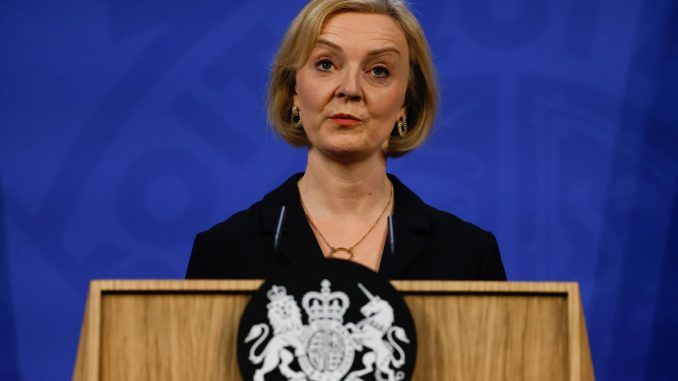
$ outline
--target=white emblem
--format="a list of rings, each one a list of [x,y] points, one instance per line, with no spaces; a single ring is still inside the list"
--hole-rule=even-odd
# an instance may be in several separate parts
[[[343,323],[344,315],[350,305],[350,300],[344,292],[331,292],[329,280],[323,279],[320,292],[310,291],[303,296],[302,304],[308,319],[308,325],[303,325],[301,311],[293,297],[288,295],[284,287],[274,285],[268,292],[268,319],[274,333],[264,348],[257,354],[262,343],[269,337],[270,327],[264,323],[254,325],[245,339],[245,344],[254,341],[249,353],[249,359],[253,365],[263,364],[255,372],[253,381],[264,381],[266,374],[276,369],[290,381],[336,381],[340,380],[361,381],[362,376],[373,374],[376,380],[396,381],[404,378],[404,373],[398,370],[405,364],[405,353],[395,339],[405,343],[410,343],[404,329],[393,325],[394,319],[393,309],[388,302],[372,294],[359,283],[357,285],[370,300],[359,309],[364,318],[357,323]],[[353,366],[356,353],[360,353],[362,369],[348,373]],[[293,370],[290,366],[297,359],[300,371]]]

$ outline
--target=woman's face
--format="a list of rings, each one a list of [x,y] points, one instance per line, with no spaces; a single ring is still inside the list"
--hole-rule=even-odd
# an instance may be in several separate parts
[[[326,21],[307,62],[297,70],[294,103],[300,110],[301,118],[311,149],[336,158],[357,159],[387,152],[389,137],[395,123],[405,112],[404,104],[409,75],[409,58],[407,41],[403,32],[393,19],[384,15],[354,13],[336,14]]]

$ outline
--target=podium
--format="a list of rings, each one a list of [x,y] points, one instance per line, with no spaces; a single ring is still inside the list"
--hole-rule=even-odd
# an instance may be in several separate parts
[[[594,380],[593,370],[578,285],[570,283],[420,281],[392,281],[393,285],[402,293],[413,315],[418,337],[418,354],[413,380]],[[102,280],[91,282],[80,338],[73,380],[241,380],[237,360],[236,343],[239,318],[250,296],[263,282],[255,280],[124,281]]]

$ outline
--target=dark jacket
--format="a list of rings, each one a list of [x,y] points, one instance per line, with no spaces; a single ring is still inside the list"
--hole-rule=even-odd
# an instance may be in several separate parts
[[[235,214],[227,220],[196,236],[186,275],[187,278],[266,278],[277,265],[323,260],[322,252],[304,214],[300,201],[297,182],[303,174],[299,172],[248,209]],[[492,280],[505,280],[506,276],[495,239],[493,235],[451,214],[436,209],[426,204],[394,176],[388,175],[394,186],[394,198],[393,227],[394,249],[391,253],[390,239],[386,240],[379,272],[390,279]],[[286,210],[276,251],[274,245],[276,228],[283,204]]]

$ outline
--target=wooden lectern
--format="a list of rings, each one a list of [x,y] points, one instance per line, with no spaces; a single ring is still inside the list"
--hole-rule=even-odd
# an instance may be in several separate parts
[[[577,283],[452,282],[448,281],[393,281],[394,286],[403,294],[415,320],[418,338],[418,357],[413,379],[422,381],[441,380],[593,380],[594,376],[578,287]],[[73,380],[241,380],[237,364],[236,343],[239,318],[250,296],[260,285],[262,281],[95,281],[91,283],[81,334]]]

